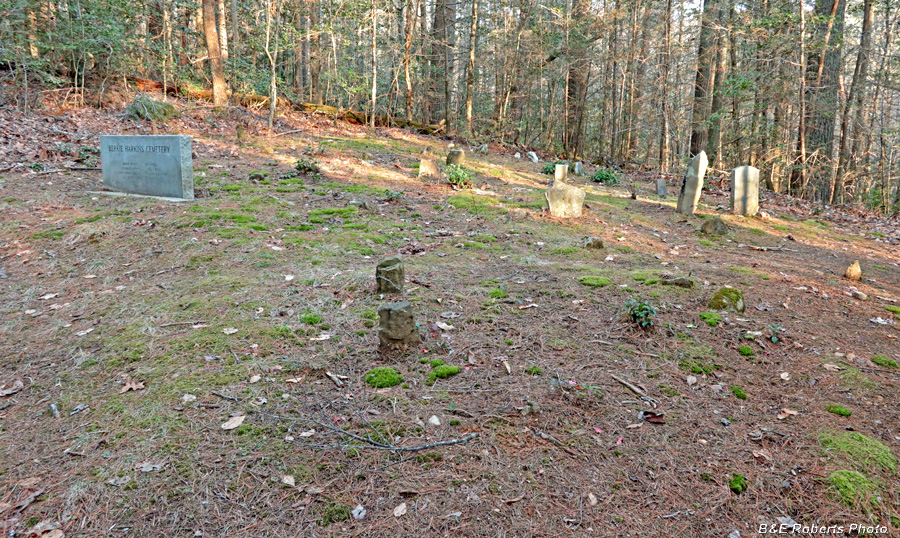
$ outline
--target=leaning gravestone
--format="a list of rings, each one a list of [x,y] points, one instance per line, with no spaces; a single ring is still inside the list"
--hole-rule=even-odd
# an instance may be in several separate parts
[[[731,194],[730,203],[732,211],[736,214],[747,216],[753,216],[759,211],[759,170],[754,167],[745,165],[733,169],[731,176]]]
[[[554,181],[565,182],[567,181],[568,171],[568,164],[556,164],[554,172]]]
[[[560,181],[554,181],[553,186],[544,193],[548,203],[551,215],[555,217],[565,218],[580,217],[582,213],[585,196],[584,189],[568,185]]]
[[[191,138],[186,135],[145,136],[139,135],[102,135],[100,139],[103,183],[108,188],[123,193],[192,200],[194,196],[193,181]]]
[[[539,162],[539,158],[537,154],[533,151],[528,151],[527,156],[531,161],[535,163]]]
[[[405,276],[401,255],[396,255],[387,258],[380,262],[376,268],[376,279],[377,293],[402,293],[404,284]]]
[[[463,165],[465,160],[465,152],[461,149],[451,149],[448,154],[446,160],[446,165]]]
[[[690,161],[690,163],[684,177],[677,204],[677,212],[684,215],[692,215],[695,213],[701,194],[704,178],[708,163],[706,152],[702,151]]]
[[[437,164],[434,160],[429,158],[424,157],[420,159],[418,177],[429,177],[437,179],[441,178],[440,177],[440,171]]]

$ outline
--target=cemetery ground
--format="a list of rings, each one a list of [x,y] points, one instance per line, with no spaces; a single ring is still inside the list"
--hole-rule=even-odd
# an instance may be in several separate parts
[[[417,179],[417,163],[426,145],[442,160],[449,141],[393,129],[368,130],[309,115],[285,116],[272,137],[256,126],[236,140],[235,123],[263,124],[245,111],[217,115],[182,104],[182,117],[152,126],[89,109],[27,118],[4,112],[7,133],[19,128],[0,166],[0,428],[0,518],[5,536],[55,529],[56,536],[756,536],[760,525],[793,522],[807,526],[877,525],[887,535],[900,535],[900,493],[896,455],[900,449],[900,262],[898,221],[834,209],[817,212],[808,204],[765,191],[761,203],[766,217],[730,217],[723,173],[712,172],[696,218],[675,214],[675,177],[665,198],[655,196],[655,174],[622,173],[623,186],[569,176],[587,190],[586,210],[580,219],[553,219],[544,210],[545,164],[514,159],[517,149],[491,144],[489,155],[466,154],[474,189],[453,190],[445,181]],[[148,134],[154,132],[192,135],[197,200],[182,203],[90,193],[102,187],[94,153],[98,134]],[[398,299],[411,302],[424,341],[404,351],[379,351],[377,309]],[[407,278],[403,295],[376,296],[374,270],[381,258],[401,253]],[[713,313],[706,304],[726,284],[742,290],[747,307],[744,313]],[[403,379],[394,386],[372,387],[365,378],[376,367],[392,367]],[[730,230],[721,236],[700,234],[702,221],[720,215]],[[844,270],[859,259],[862,280],[845,280]],[[693,287],[668,286],[667,275],[690,278]],[[586,237],[602,238],[604,248],[585,248]]]

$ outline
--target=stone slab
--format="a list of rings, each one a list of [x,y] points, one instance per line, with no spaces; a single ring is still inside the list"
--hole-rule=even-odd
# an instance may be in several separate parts
[[[757,214],[759,210],[759,184],[760,172],[757,168],[745,165],[733,169],[731,175],[731,187],[730,206],[733,213],[748,216],[752,216]]]
[[[585,190],[559,181],[554,181],[552,187],[545,192],[545,196],[548,202],[551,215],[555,217],[566,218],[580,217],[582,214],[585,196]]]
[[[705,173],[708,165],[708,159],[705,151],[701,151],[699,154],[692,158],[686,171],[683,180],[677,203],[677,212],[684,215],[694,215],[701,195]]]
[[[100,140],[103,184],[108,188],[122,193],[189,200],[194,199],[191,141],[190,135],[101,135]]]

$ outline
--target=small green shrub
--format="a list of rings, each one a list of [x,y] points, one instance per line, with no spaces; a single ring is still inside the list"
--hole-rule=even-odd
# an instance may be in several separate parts
[[[888,306],[884,306],[885,310],[891,312],[900,319],[900,306],[890,305],[886,305]]]
[[[375,388],[384,388],[399,385],[403,380],[402,376],[394,369],[389,367],[376,367],[368,372],[365,377],[365,381],[371,386]]]
[[[642,328],[647,328],[653,326],[653,318],[657,313],[656,309],[645,301],[639,301],[633,297],[625,300],[625,306],[632,321],[637,324]]]
[[[543,373],[542,369],[536,366],[532,366],[525,369],[525,372],[531,375],[540,375]]]
[[[880,354],[875,356],[871,359],[873,363],[883,367],[888,368],[894,369],[898,368],[898,363],[894,360],[883,354]]]
[[[447,166],[446,171],[448,182],[452,185],[458,188],[470,188],[473,184],[471,182],[474,176],[474,173],[461,165],[452,164]]]
[[[322,322],[323,320],[322,316],[314,313],[306,313],[301,315],[301,321],[306,324],[311,325],[316,325]]]
[[[741,400],[747,400],[747,395],[743,388],[736,385],[731,387],[731,391],[733,395],[737,398]]]
[[[125,110],[125,114],[128,118],[140,120],[163,121],[171,119],[177,116],[178,112],[176,108],[170,103],[155,100],[144,94],[138,94]]]
[[[852,415],[852,411],[841,405],[837,404],[830,404],[825,407],[826,411],[841,416],[848,417]]]
[[[458,366],[442,365],[433,369],[428,375],[425,384],[429,386],[434,385],[437,379],[446,379],[458,374],[462,369]]]
[[[441,359],[434,359],[430,361],[431,368],[435,368],[443,365],[446,363]]]
[[[332,523],[344,521],[350,518],[350,513],[351,511],[349,506],[337,504],[333,504],[328,506],[323,510],[322,519],[320,522],[321,527],[326,527]]]
[[[610,185],[619,184],[621,182],[617,174],[613,171],[605,168],[602,168],[595,171],[593,175],[590,178],[592,181]]]
[[[715,327],[721,322],[722,318],[720,314],[712,312],[704,312],[699,314],[700,318],[710,327]]]
[[[300,173],[306,175],[319,174],[321,170],[318,161],[312,158],[301,157],[297,161],[295,165],[295,169]]]

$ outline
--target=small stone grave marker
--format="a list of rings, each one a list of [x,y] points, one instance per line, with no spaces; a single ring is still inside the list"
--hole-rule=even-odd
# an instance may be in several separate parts
[[[190,200],[194,199],[191,139],[188,135],[102,135],[100,139],[103,183],[108,188],[123,193]]]
[[[759,170],[754,167],[745,165],[733,169],[731,176],[731,192],[730,203],[732,211],[736,214],[747,216],[755,215],[759,210]]]
[[[677,212],[684,215],[694,215],[702,192],[703,182],[708,163],[708,159],[705,151],[702,151],[691,160],[684,177],[677,204]]]
[[[568,164],[556,164],[554,172],[554,181],[559,181],[564,183],[567,181],[568,169]]]

